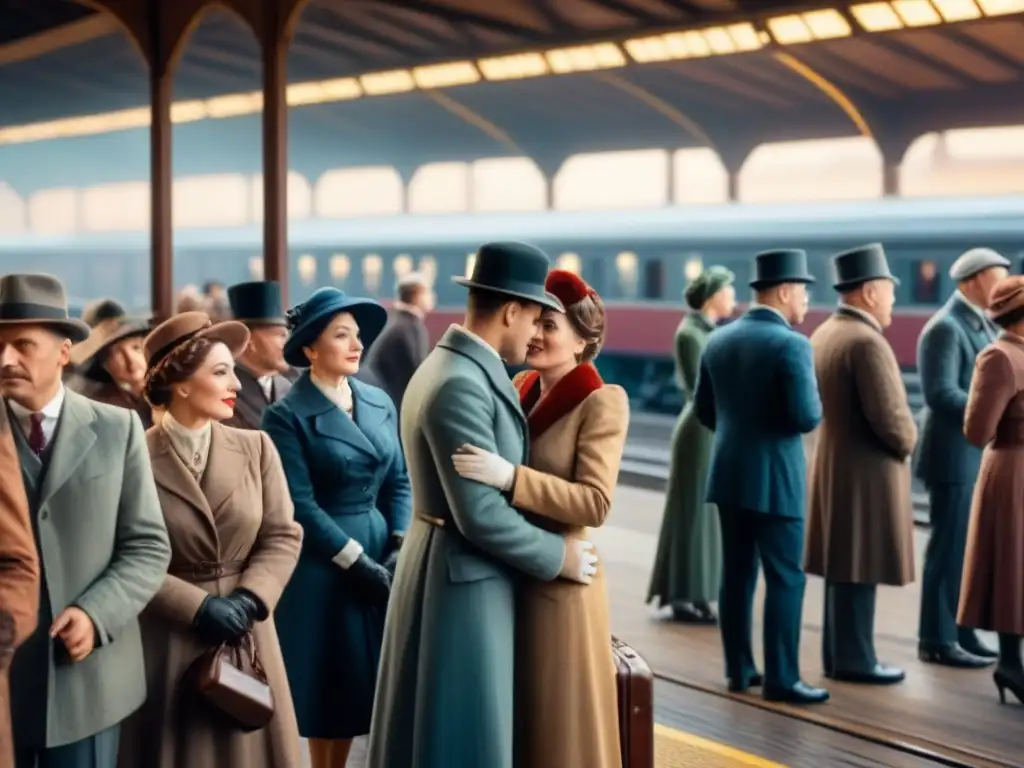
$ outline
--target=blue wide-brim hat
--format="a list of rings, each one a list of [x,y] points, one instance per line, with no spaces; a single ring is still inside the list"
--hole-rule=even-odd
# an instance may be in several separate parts
[[[316,341],[333,317],[342,312],[351,313],[360,329],[360,337],[365,349],[369,346],[383,328],[387,320],[387,310],[374,299],[350,296],[333,287],[324,287],[317,290],[304,302],[289,310],[286,316],[289,332],[284,348],[284,359],[289,365],[299,368],[309,367],[309,362],[302,350]]]

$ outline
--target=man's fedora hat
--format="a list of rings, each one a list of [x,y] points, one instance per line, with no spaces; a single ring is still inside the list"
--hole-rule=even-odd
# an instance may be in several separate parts
[[[759,290],[775,285],[789,283],[799,283],[812,284],[816,282],[815,278],[809,273],[807,261],[807,252],[801,249],[777,249],[759,253],[755,257],[754,279],[749,284],[752,289]]]
[[[14,324],[47,326],[76,343],[86,340],[90,333],[90,327],[85,323],[69,316],[65,289],[57,278],[44,274],[10,274],[0,277],[0,325]]]
[[[841,293],[851,290],[868,281],[886,279],[898,286],[900,282],[896,276],[891,273],[883,247],[879,242],[847,250],[833,256],[832,261],[836,281],[833,285],[834,290]]]
[[[480,289],[535,303],[564,313],[564,308],[556,297],[545,290],[545,283],[551,262],[544,252],[534,246],[515,242],[485,244],[478,250],[470,278],[454,277],[453,282],[467,287]]]
[[[90,375],[92,370],[102,357],[103,353],[117,343],[126,339],[138,337],[145,337],[151,330],[145,322],[123,318],[119,320],[109,320],[101,322],[92,332],[86,340],[73,346],[71,352],[71,363],[77,367],[82,367],[83,373]]]
[[[309,368],[309,362],[303,350],[317,339],[333,318],[341,312],[351,313],[360,329],[360,338],[367,349],[383,328],[387,320],[387,311],[382,305],[373,299],[349,296],[342,291],[332,287],[325,287],[317,290],[304,302],[289,310],[287,318],[290,333],[284,347],[284,359],[290,365],[297,368]]]
[[[263,325],[286,326],[287,324],[283,307],[281,287],[278,283],[270,281],[257,281],[232,285],[226,290],[233,318],[248,325]]]
[[[244,324],[236,321],[227,321],[214,324],[205,312],[191,311],[178,314],[161,323],[149,333],[144,342],[144,348],[147,364],[147,371],[150,371],[184,344],[197,338],[204,338],[225,344],[235,359],[243,352],[250,338],[250,332]]]

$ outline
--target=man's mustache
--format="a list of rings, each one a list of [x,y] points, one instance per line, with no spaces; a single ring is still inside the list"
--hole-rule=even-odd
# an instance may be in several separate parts
[[[16,370],[4,369],[0,371],[0,381],[14,380],[16,379],[25,380],[29,380],[29,378],[26,374]]]

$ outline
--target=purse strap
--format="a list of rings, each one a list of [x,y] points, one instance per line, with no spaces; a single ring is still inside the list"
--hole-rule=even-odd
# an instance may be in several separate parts
[[[238,643],[222,643],[218,650],[218,655],[225,655],[232,654],[239,669],[244,672],[243,659],[243,649],[246,653],[254,677],[264,684],[268,683],[266,672],[259,657],[254,637],[251,632],[247,632]]]

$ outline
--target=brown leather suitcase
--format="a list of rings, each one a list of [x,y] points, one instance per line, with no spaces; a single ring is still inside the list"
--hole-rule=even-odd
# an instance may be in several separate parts
[[[654,768],[654,719],[653,676],[650,667],[632,647],[613,636],[611,640],[617,675],[620,741],[623,768]]]

